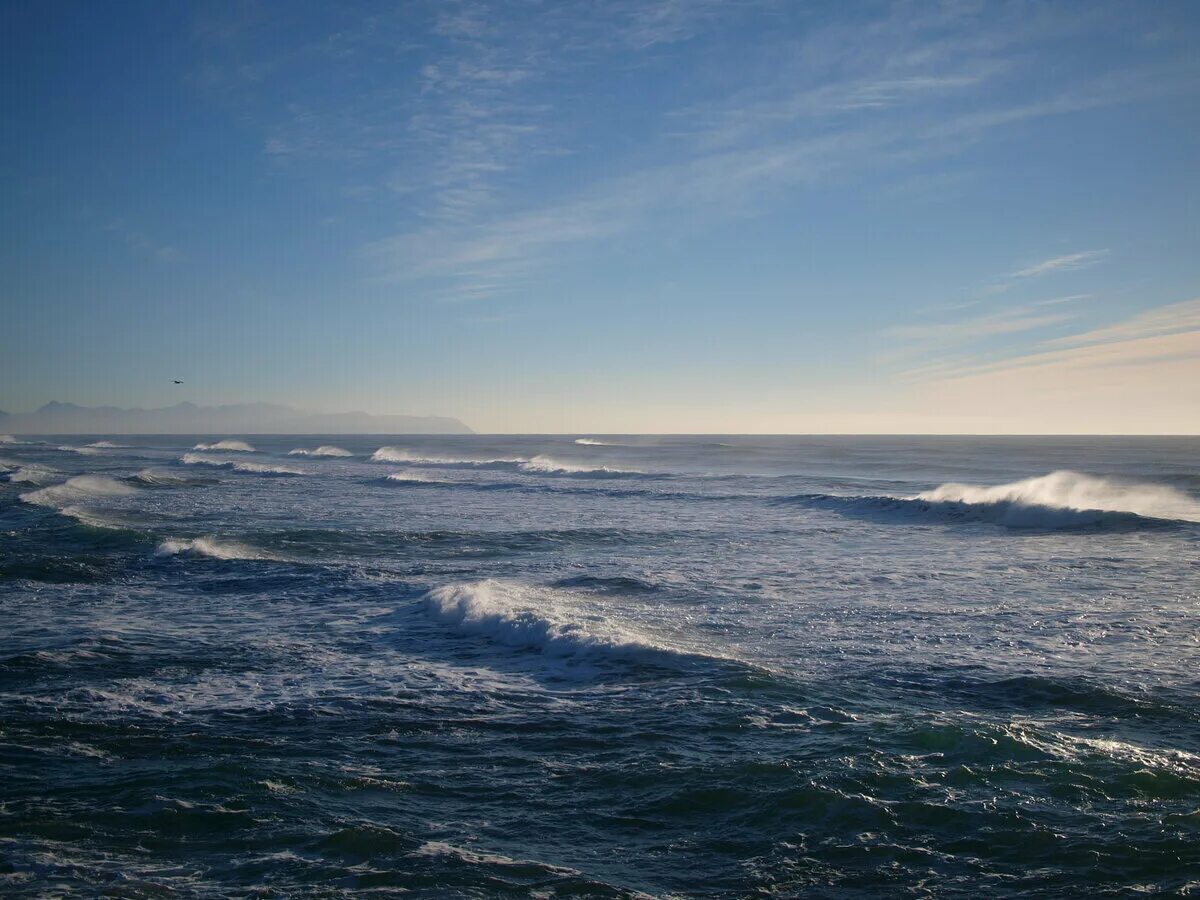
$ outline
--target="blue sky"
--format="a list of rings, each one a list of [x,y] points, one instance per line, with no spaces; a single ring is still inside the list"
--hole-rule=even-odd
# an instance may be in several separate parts
[[[265,400],[315,409],[456,415],[481,431],[920,432],[1198,432],[1200,422],[1200,5],[1193,3],[844,3],[568,0],[543,3],[3,3],[3,78],[0,409],[23,412],[51,399],[126,406]]]

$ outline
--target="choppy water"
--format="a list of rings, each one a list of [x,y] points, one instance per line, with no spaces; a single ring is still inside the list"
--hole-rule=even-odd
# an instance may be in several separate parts
[[[215,896],[384,894],[406,890],[417,896],[1037,896],[1198,890],[1200,865],[1200,439],[234,437],[255,448],[192,438],[87,437],[0,445],[0,893]]]

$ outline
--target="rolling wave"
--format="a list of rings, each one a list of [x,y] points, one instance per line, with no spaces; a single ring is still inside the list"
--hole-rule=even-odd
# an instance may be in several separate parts
[[[579,438],[574,440],[574,443],[578,445],[591,446],[620,446],[615,443],[597,440],[589,438]]]
[[[255,447],[246,442],[238,440],[226,439],[210,443],[199,443],[192,448],[193,450],[210,451],[243,452],[258,452]]]
[[[13,435],[5,434],[0,435],[0,444],[13,443],[19,443]]]
[[[93,512],[79,505],[90,500],[129,496],[137,493],[137,489],[117,479],[102,475],[78,475],[62,483],[19,495],[20,500],[28,504],[50,508],[86,524],[106,528],[120,527],[101,519]]]
[[[519,464],[519,468],[526,472],[543,475],[563,475],[567,476],[615,478],[624,477],[651,477],[648,473],[637,470],[615,468],[606,466],[560,461],[544,455],[537,455],[532,458]]]
[[[155,552],[155,556],[166,557],[185,555],[198,556],[222,560],[271,560],[276,558],[255,548],[235,542],[217,540],[212,538],[203,537],[192,539],[168,539],[159,544]]]
[[[215,459],[190,452],[184,454],[179,461],[188,465],[204,465],[232,470],[243,473],[282,477],[307,475],[305,471],[282,466],[276,466],[245,461]]]
[[[34,464],[16,463],[5,461],[0,463],[0,467],[5,469],[0,475],[0,481],[16,484],[21,483],[41,485],[60,477],[60,473],[55,470]]]
[[[407,463],[423,465],[453,467],[506,467],[518,465],[527,461],[522,457],[475,459],[466,458],[421,456],[401,448],[385,446],[377,449],[370,458],[374,462],[383,462]]]
[[[425,609],[431,617],[466,635],[480,637],[514,649],[535,651],[545,656],[571,661],[599,662],[604,661],[638,662],[660,664],[702,658],[707,655],[670,645],[648,635],[618,624],[606,611],[604,605],[574,593],[518,583],[487,580],[446,585],[433,589],[424,598]]]
[[[1006,504],[1012,507],[1035,508],[1081,512],[1109,512],[1130,513],[1147,518],[1200,522],[1200,504],[1184,493],[1165,485],[1127,482],[1060,469],[1047,475],[994,486],[981,486],[951,483],[917,495],[920,500],[978,505]]]
[[[299,456],[336,457],[342,458],[355,456],[352,452],[336,446],[328,445],[323,445],[314,449],[298,448],[291,450],[288,455]]]
[[[215,479],[180,476],[164,471],[148,468],[140,471],[126,479],[130,482],[149,487],[170,487],[204,485],[216,483]]]
[[[104,449],[120,449],[128,446],[104,440],[100,440],[86,445],[91,448]]]
[[[1042,476],[994,486],[981,486],[950,483],[912,497],[809,494],[785,498],[785,502],[835,510],[848,515],[871,515],[981,522],[1017,529],[1048,530],[1114,527],[1119,528],[1153,527],[1182,522],[1200,522],[1200,505],[1184,493],[1163,485],[1125,482],[1063,470]]]

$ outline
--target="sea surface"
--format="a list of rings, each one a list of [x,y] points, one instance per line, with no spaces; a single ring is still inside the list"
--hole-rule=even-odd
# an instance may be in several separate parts
[[[1115,896],[1200,893],[1200,438],[345,436],[94,437],[0,442],[0,893],[6,896],[821,897]]]

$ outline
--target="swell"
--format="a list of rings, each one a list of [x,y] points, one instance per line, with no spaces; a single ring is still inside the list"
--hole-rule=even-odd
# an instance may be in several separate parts
[[[323,445],[314,449],[300,448],[296,448],[290,451],[288,455],[295,456],[309,456],[342,458],[353,457],[353,453],[343,448],[331,445]]]
[[[189,539],[169,539],[160,543],[154,554],[159,557],[196,556],[222,560],[274,560],[279,558],[266,552],[242,543],[206,537]]]
[[[91,501],[125,497],[136,494],[137,489],[122,481],[105,475],[78,475],[62,483],[19,495],[19,499],[24,503],[53,509],[59,513],[70,517],[90,526],[104,528],[121,528],[125,526],[108,521],[81,504]]]
[[[180,459],[181,463],[188,465],[203,465],[231,470],[244,473],[278,477],[299,476],[309,474],[301,470],[282,466],[235,460],[215,459],[198,454],[189,452],[184,454]]]
[[[947,484],[911,497],[883,496],[842,496],[826,494],[804,494],[783,498],[781,502],[836,511],[849,516],[885,519],[980,522],[1014,529],[1049,530],[1153,528],[1200,522],[1200,506],[1184,493],[1163,485],[1125,482],[1061,470],[1048,475],[995,486]]]
[[[238,440],[227,439],[209,443],[198,443],[191,449],[203,451],[246,452],[258,452],[255,447],[246,442]]]
[[[703,661],[736,661],[680,646],[619,621],[605,606],[574,593],[521,583],[488,580],[447,584],[429,591],[421,601],[429,617],[465,636],[480,638],[511,649],[529,651],[567,663],[592,663],[615,662],[678,666]]]
[[[655,474],[629,469],[624,469],[583,462],[565,461],[539,454],[529,457],[472,458],[423,456],[401,448],[393,447],[379,447],[370,458],[373,462],[391,462],[429,467],[483,469],[500,469],[541,476],[589,477],[604,478],[634,478],[669,477],[664,473]]]

